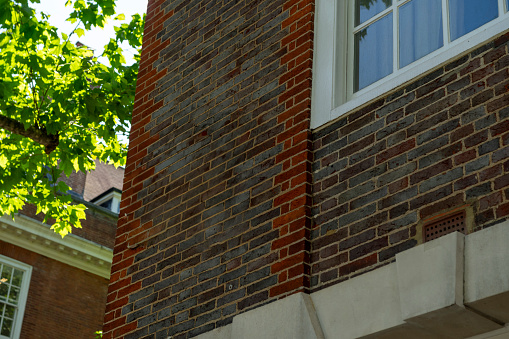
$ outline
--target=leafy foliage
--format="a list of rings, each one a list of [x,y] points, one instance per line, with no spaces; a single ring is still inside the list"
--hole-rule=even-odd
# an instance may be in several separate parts
[[[115,0],[68,0],[66,5],[72,6],[73,10],[68,20],[76,25],[74,30],[68,34],[60,32],[49,23],[49,16],[41,12],[39,16],[30,5],[40,0],[0,0],[0,214],[16,214],[26,203],[37,205],[37,212],[45,213],[45,221],[52,220],[52,228],[63,236],[72,231],[72,226],[81,227],[81,220],[85,218],[85,205],[74,203],[68,194],[69,186],[58,179],[63,175],[69,176],[73,171],[91,171],[95,166],[94,159],[124,166],[127,146],[120,141],[120,135],[128,133],[135,90],[144,20],[140,15],[134,15],[130,23],[115,28],[116,36],[106,45],[102,55],[97,56],[86,46],[69,42],[72,35],[81,36],[94,27],[104,27],[107,20],[115,15]],[[120,44],[125,41],[138,51],[133,65],[127,65]],[[107,58],[109,65],[98,62],[99,57]],[[118,15],[115,19],[123,19],[123,15]]]

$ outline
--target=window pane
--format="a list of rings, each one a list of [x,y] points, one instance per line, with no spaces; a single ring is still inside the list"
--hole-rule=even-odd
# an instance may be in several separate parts
[[[9,286],[7,284],[3,283],[1,284],[0,285],[0,300],[4,300],[4,302],[7,298],[8,290],[9,290]]]
[[[22,271],[15,269],[12,281],[12,285],[14,286],[21,287],[21,284],[23,275],[23,271]]]
[[[14,319],[15,311],[15,307],[6,305],[5,310],[4,317],[11,319]]]
[[[355,10],[356,8],[355,26],[356,26],[368,20],[377,14],[381,12],[392,5],[392,0],[356,0],[356,5]]]
[[[5,283],[10,283],[12,272],[12,268],[8,266],[4,265],[3,268],[2,273],[0,278],[2,279],[6,279]]]
[[[443,36],[442,9],[441,0],[413,0],[401,6],[399,12],[399,67],[401,68],[419,59],[443,46]]]
[[[450,30],[450,37],[452,41],[470,32],[494,19],[498,17],[498,0],[449,0]]]
[[[392,73],[393,69],[393,53],[392,12],[355,34],[355,57],[354,91],[357,91],[367,86]]]
[[[0,333],[2,335],[9,337],[11,333],[13,321],[12,320],[4,319],[2,325]]]
[[[16,304],[18,303],[19,292],[19,288],[13,287],[12,286],[9,295],[9,300],[7,300],[11,303]]]

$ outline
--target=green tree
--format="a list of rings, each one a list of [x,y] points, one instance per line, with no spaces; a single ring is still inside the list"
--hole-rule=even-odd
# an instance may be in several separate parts
[[[70,187],[58,179],[63,175],[70,175],[73,170],[88,171],[95,167],[94,159],[124,166],[127,146],[121,143],[120,135],[128,133],[134,97],[144,20],[140,15],[134,15],[129,24],[122,24],[115,28],[116,36],[109,41],[102,54],[97,56],[88,47],[70,42],[71,36],[80,37],[93,27],[103,27],[108,19],[124,20],[124,16],[115,14],[115,0],[68,0],[65,6],[72,6],[72,12],[67,20],[76,25],[74,30],[67,34],[60,32],[49,23],[49,16],[43,13],[37,14],[32,5],[40,0],[0,0],[0,214],[15,214],[26,204],[34,204],[39,212],[45,213],[45,221],[52,223],[52,228],[63,236],[72,231],[72,226],[81,227],[81,221],[85,218],[85,205],[74,203],[68,192]],[[134,64],[127,65],[120,45],[125,41],[137,51]],[[97,60],[101,57],[109,62],[102,63]]]

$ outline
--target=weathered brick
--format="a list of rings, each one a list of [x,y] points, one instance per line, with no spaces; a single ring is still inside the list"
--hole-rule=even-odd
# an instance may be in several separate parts
[[[509,132],[507,36],[498,37],[469,53],[382,95],[373,101],[311,131],[311,79],[313,63],[313,3],[286,1],[237,2],[233,4],[169,1],[163,6],[151,0],[147,38],[142,57],[138,96],[135,106],[125,184],[127,194],[122,203],[125,219],[121,226],[114,273],[124,274],[111,297],[125,294],[126,302],[109,301],[107,338],[120,333],[125,337],[192,337],[232,322],[235,315],[296,292],[320,289],[394,260],[395,254],[417,245],[418,220],[478,200],[474,211],[477,230],[509,215],[507,181]],[[146,246],[135,254],[127,247]]]

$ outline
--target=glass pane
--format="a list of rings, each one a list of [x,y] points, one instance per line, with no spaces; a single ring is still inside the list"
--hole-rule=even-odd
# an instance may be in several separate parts
[[[5,284],[0,284],[0,300],[4,300],[4,302],[7,298],[9,286]]]
[[[1,276],[1,279],[7,279],[6,283],[10,283],[12,271],[12,268],[4,265],[3,268]]]
[[[498,0],[450,0],[449,3],[450,27],[450,37],[452,41],[470,32],[492,20],[498,17]]]
[[[21,287],[21,284],[23,275],[23,271],[22,271],[15,269],[12,281],[12,285],[14,286]]]
[[[393,32],[392,12],[355,34],[355,56],[354,91],[357,91],[367,86],[392,73],[393,69]]]
[[[12,304],[17,304],[19,295],[19,288],[13,287],[12,286],[9,295],[9,302],[14,303]]]
[[[399,12],[399,67],[401,68],[419,59],[443,46],[443,36],[442,7],[441,0],[413,0],[401,6]]]
[[[6,305],[5,311],[4,315],[5,317],[10,319],[14,319],[15,309],[15,307]]]
[[[355,25],[356,26],[368,20],[392,5],[392,0],[356,0],[356,4]]]
[[[2,326],[0,334],[8,337],[10,336],[12,328],[12,324],[13,322],[12,320],[4,319],[3,320]]]

